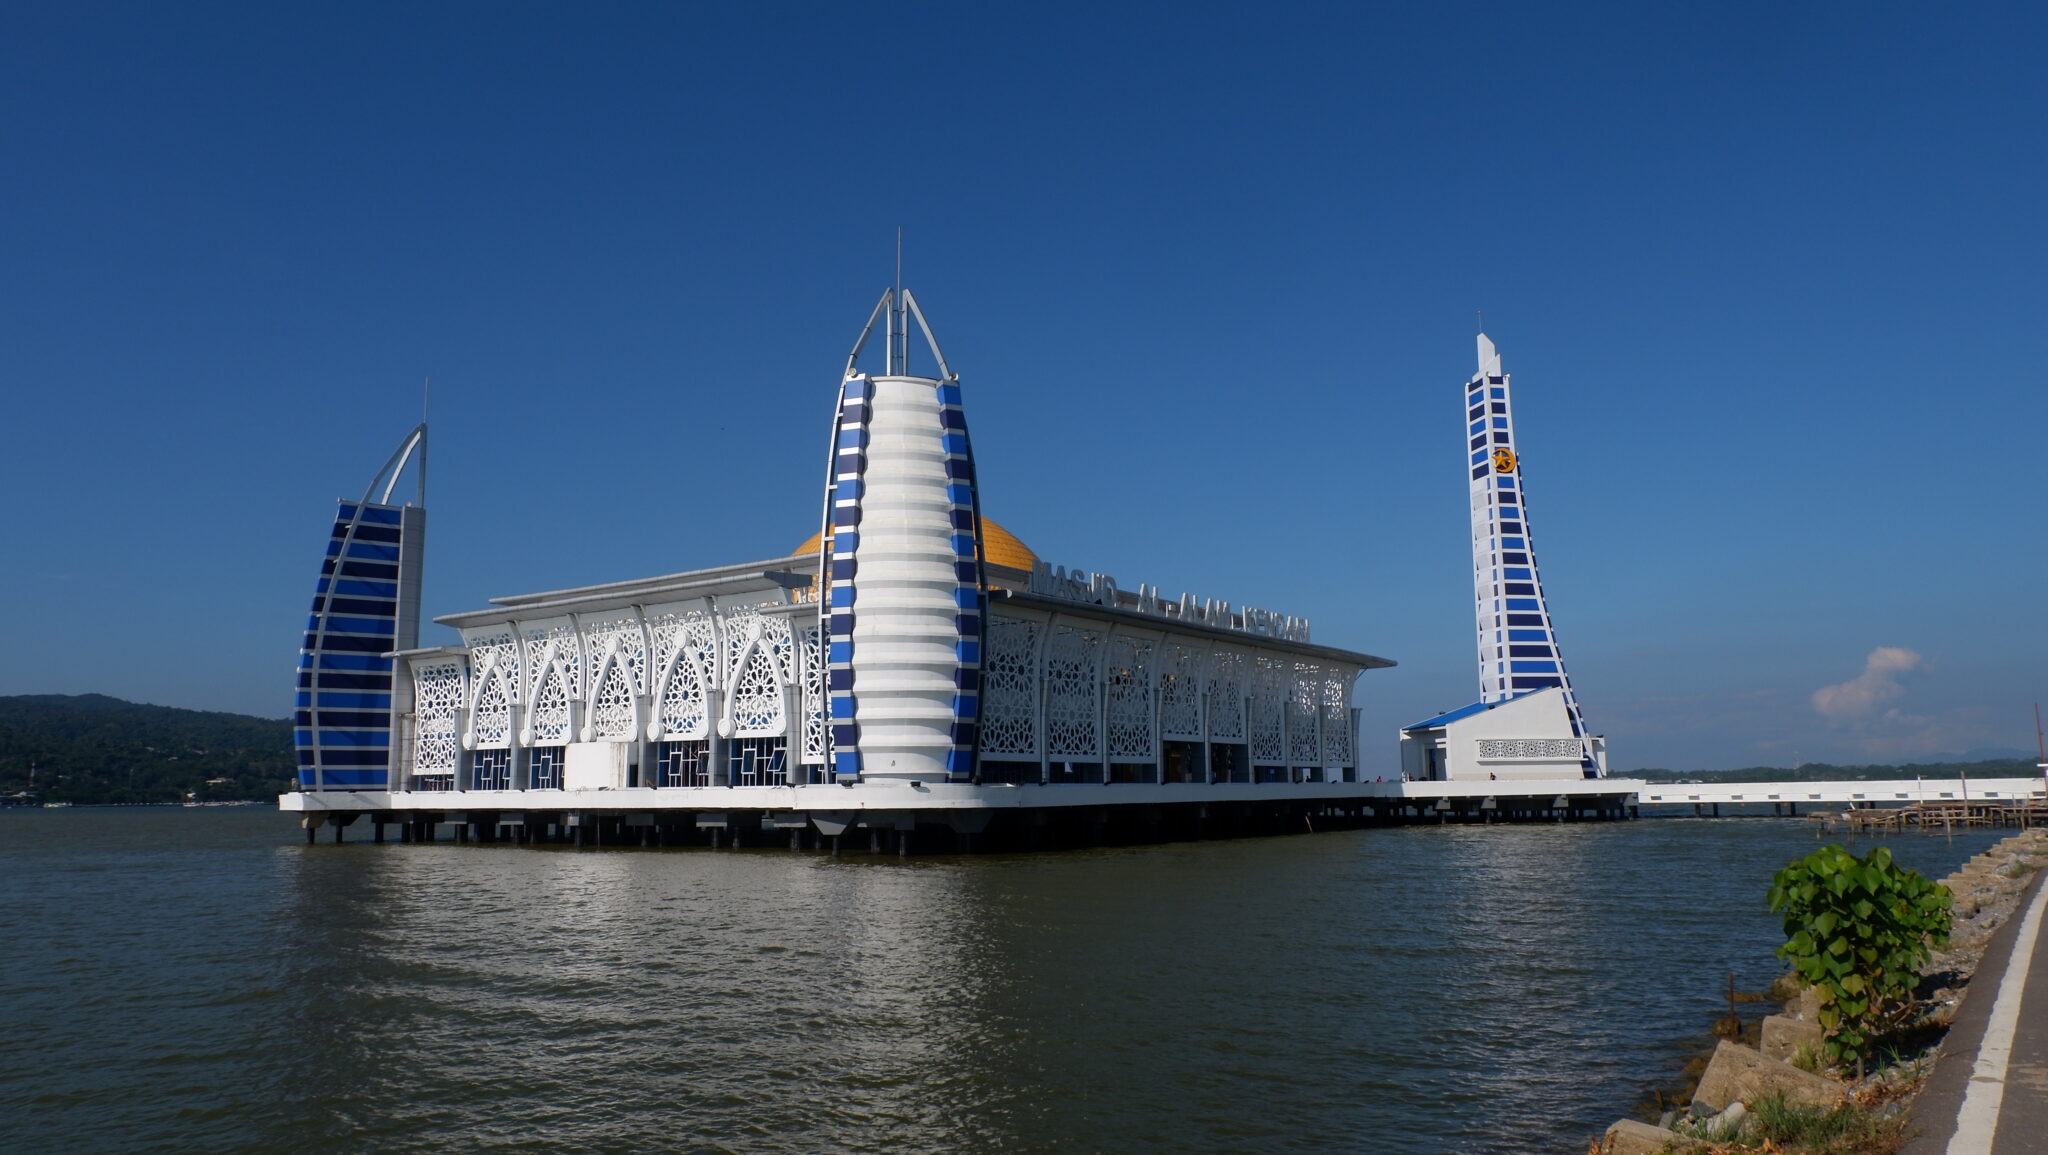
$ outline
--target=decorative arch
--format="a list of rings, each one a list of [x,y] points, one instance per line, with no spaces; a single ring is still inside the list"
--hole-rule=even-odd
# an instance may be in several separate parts
[[[639,728],[639,707],[632,678],[625,658],[616,649],[603,660],[595,679],[589,705],[589,737],[593,740],[629,740],[637,736]]]
[[[663,738],[670,740],[700,740],[709,737],[708,689],[703,671],[690,646],[681,646],[671,657],[661,676],[657,696],[657,715]]]
[[[498,663],[490,661],[476,678],[477,686],[471,712],[470,733],[474,749],[503,749],[510,745],[512,691],[508,679]]]
[[[728,718],[734,737],[779,735],[785,733],[785,705],[784,682],[780,675],[776,659],[760,637],[748,643],[733,667],[734,672],[730,689],[726,697]]]
[[[562,745],[571,741],[571,699],[569,691],[569,678],[560,662],[551,656],[541,668],[533,697],[528,708],[529,728],[533,745]]]

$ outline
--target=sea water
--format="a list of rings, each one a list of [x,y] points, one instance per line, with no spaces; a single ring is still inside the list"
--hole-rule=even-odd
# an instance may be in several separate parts
[[[1143,1151],[1576,1152],[1705,1047],[1728,980],[1754,991],[1784,969],[1771,954],[1783,935],[1762,901],[1771,873],[1818,842],[1803,820],[1762,818],[1406,828],[1013,856],[908,859],[763,850],[641,850],[393,843],[306,846],[293,817],[258,809],[76,809],[0,813],[0,1147],[13,1151]],[[1951,839],[1899,835],[1887,841],[1901,862],[1938,876],[2001,835],[1979,831]]]

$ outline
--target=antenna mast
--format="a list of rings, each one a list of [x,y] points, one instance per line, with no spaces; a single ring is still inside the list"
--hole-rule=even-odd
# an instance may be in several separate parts
[[[896,231],[896,270],[895,285],[891,299],[889,340],[886,372],[891,375],[908,374],[908,335],[902,276],[902,248],[903,228],[899,225]]]

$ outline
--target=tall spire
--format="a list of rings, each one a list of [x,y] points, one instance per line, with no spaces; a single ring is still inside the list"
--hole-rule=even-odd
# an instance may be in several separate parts
[[[1594,747],[1560,654],[1533,552],[1522,475],[1522,462],[1514,433],[1510,385],[1495,344],[1482,332],[1476,337],[1478,368],[1464,392],[1471,478],[1470,495],[1478,659],[1483,703],[1496,703],[1526,692],[1552,687],[1560,688],[1575,737],[1581,740],[1588,776],[1598,773]]]

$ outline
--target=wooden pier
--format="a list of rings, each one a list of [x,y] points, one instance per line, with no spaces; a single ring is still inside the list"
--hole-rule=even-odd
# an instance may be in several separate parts
[[[1859,833],[1901,833],[1912,830],[1928,833],[1948,833],[1958,829],[2011,827],[2023,829],[2048,824],[2048,800],[1949,800],[1916,802],[1894,807],[1856,807],[1836,812],[1821,812],[1808,815],[1808,821],[1829,830],[1841,829]]]

